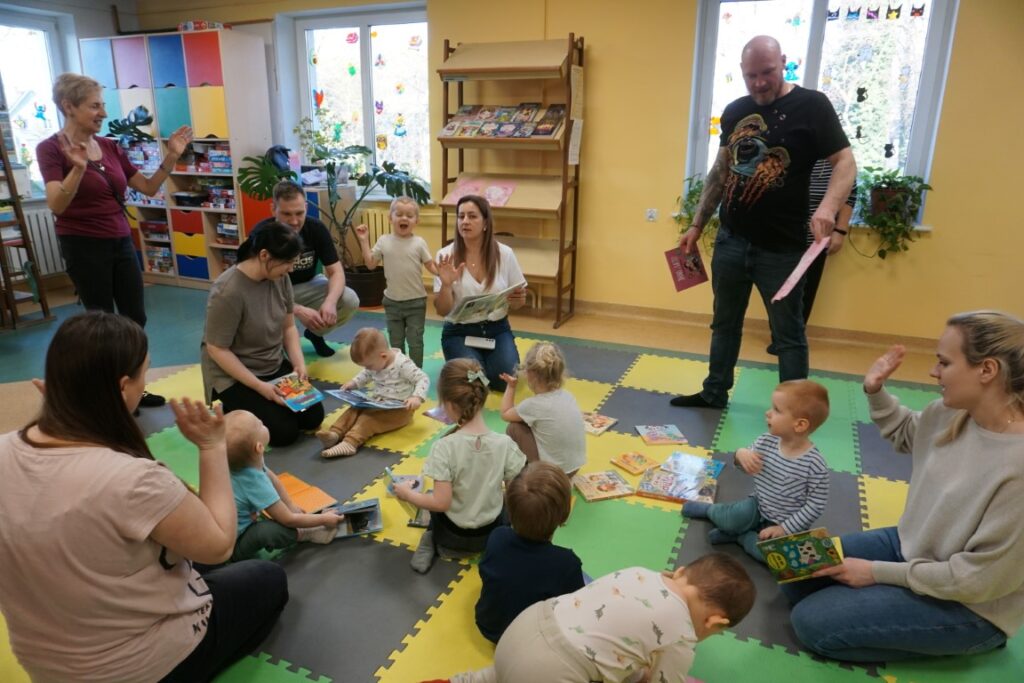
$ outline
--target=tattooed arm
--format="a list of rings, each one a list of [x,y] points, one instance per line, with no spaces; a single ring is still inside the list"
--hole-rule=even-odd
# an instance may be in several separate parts
[[[680,240],[680,246],[684,253],[688,254],[692,252],[704,226],[718,208],[723,194],[724,183],[728,170],[730,159],[730,153],[728,147],[721,147],[712,168],[706,178],[701,196],[691,226],[683,235]]]

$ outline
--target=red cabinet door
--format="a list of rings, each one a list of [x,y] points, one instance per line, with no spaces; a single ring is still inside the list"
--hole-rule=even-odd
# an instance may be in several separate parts
[[[183,39],[187,79],[188,87],[198,87],[206,85],[217,86],[223,86],[219,44],[219,33],[214,30],[205,32],[187,33],[183,34]]]
[[[141,88],[151,88],[151,81],[144,37],[121,38],[113,39],[111,42],[118,89]]]

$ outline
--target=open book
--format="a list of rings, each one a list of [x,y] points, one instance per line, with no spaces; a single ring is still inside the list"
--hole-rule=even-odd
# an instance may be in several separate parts
[[[408,526],[427,528],[430,518],[429,510],[419,508],[411,502],[400,499],[396,497],[397,502],[409,516]],[[394,474],[389,467],[385,467],[385,473],[388,478],[386,489],[389,495],[394,496],[394,484],[401,482],[411,480],[413,484],[412,491],[424,492],[424,483],[422,475],[402,475]]]
[[[392,399],[386,399],[373,396],[363,391],[354,389],[350,390],[339,389],[337,390],[326,390],[327,394],[344,402],[356,408],[389,409],[399,409],[405,407],[405,402]]]
[[[335,538],[343,538],[363,534],[374,533],[383,529],[383,524],[379,498],[373,498],[367,500],[354,502],[336,506],[331,509],[346,518],[338,524]]]
[[[509,295],[525,286],[527,282],[523,281],[499,292],[465,297],[451,310],[445,318],[446,321],[454,323],[463,323],[477,321],[486,318],[492,313],[507,307]]]
[[[813,573],[826,567],[840,565],[843,560],[841,543],[838,538],[830,537],[826,529],[821,527],[760,542],[757,545],[773,575],[780,584],[811,578]]]

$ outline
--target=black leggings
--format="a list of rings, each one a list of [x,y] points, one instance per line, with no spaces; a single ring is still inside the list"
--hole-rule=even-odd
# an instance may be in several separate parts
[[[466,552],[479,552],[485,549],[490,533],[495,529],[501,526],[507,525],[506,514],[504,508],[495,520],[485,526],[474,529],[467,529],[457,526],[445,513],[431,512],[430,517],[430,528],[433,532],[434,545],[455,551]]]
[[[134,246],[130,237],[106,239],[72,235],[63,235],[58,238],[67,271],[86,310],[99,309],[111,313],[118,313],[133,320],[144,328],[146,321],[143,292],[143,281]]]
[[[206,633],[196,648],[163,679],[162,683],[193,683],[210,680],[227,667],[256,649],[272,629],[289,598],[286,574],[279,565],[261,560],[249,560],[228,565],[204,572],[203,577],[213,597],[213,602]]]
[[[222,392],[212,391],[212,398],[222,401],[224,414],[235,410],[246,410],[257,416],[270,431],[270,446],[286,446],[296,442],[301,430],[315,430],[323,423],[325,413],[323,404],[319,403],[297,413],[285,406],[268,401],[255,391],[240,382],[236,383]],[[269,381],[290,373],[294,370],[292,365],[286,358],[277,371],[268,376],[258,377],[262,381]]]

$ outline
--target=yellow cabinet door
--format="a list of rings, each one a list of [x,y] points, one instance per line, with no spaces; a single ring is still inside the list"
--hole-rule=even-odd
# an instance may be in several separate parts
[[[176,254],[188,256],[206,256],[206,250],[205,237],[202,235],[191,235],[174,231],[173,238],[174,250]]]
[[[151,89],[145,88],[131,88],[129,89],[122,89],[118,91],[120,99],[121,109],[121,118],[128,117],[132,110],[139,106],[143,106],[152,117],[155,111],[153,93]],[[138,127],[143,131],[151,135],[156,136],[156,129],[152,124]]]
[[[229,134],[223,87],[211,86],[189,88],[189,97],[191,105],[192,125],[196,138],[214,137],[219,138],[227,138]]]

